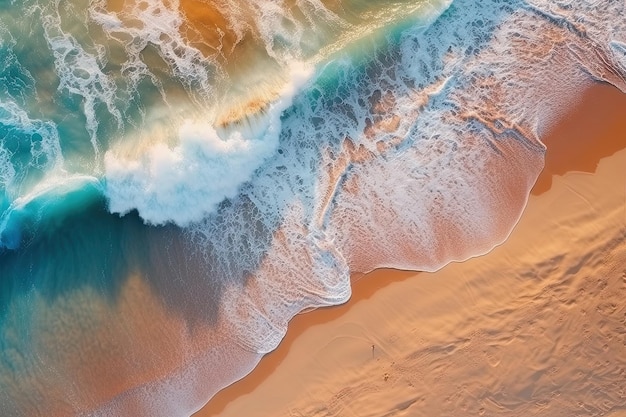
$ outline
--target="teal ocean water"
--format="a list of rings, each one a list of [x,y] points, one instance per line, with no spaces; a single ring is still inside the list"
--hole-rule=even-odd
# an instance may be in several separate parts
[[[274,1],[204,0],[74,1],[13,0],[0,2],[0,416],[189,416],[221,388],[244,376],[284,337],[288,321],[300,311],[344,302],[350,297],[350,274],[385,267],[428,270],[484,253],[505,240],[519,217],[543,163],[542,135],[589,82],[604,81],[626,90],[626,21],[623,1],[565,2],[478,0],[399,1],[329,0]]]

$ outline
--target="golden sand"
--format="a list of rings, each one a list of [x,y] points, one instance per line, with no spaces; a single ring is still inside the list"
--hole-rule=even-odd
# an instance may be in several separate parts
[[[626,379],[626,309],[622,301],[626,295],[626,212],[624,208],[626,172],[625,126],[622,115],[626,107],[626,97],[609,85],[596,85],[584,93],[582,102],[544,140],[548,147],[545,170],[532,193],[527,209],[508,241],[487,255],[451,265],[433,274],[383,270],[375,271],[354,285],[352,299],[345,305],[320,310],[295,317],[283,342],[275,351],[267,355],[250,375],[217,394],[197,416],[389,415],[571,415],[574,409],[585,415],[623,416],[626,400],[622,382]]]
[[[299,342],[301,335],[314,327],[320,325],[327,325],[340,318],[353,308],[355,303],[362,300],[368,300],[380,290],[392,283],[399,282],[415,277],[416,272],[412,271],[386,270],[377,270],[367,275],[368,279],[364,279],[354,286],[351,300],[345,304],[316,310],[309,314],[301,314],[293,318],[289,324],[289,329],[285,337],[277,349],[266,355],[256,368],[246,377],[223,390],[213,397],[205,407],[193,416],[201,417],[218,416],[231,402],[244,400],[244,396],[253,392],[263,384],[269,376],[279,368],[289,354],[292,347]],[[363,278],[363,274],[352,276],[356,280]],[[306,355],[306,351],[301,353]]]

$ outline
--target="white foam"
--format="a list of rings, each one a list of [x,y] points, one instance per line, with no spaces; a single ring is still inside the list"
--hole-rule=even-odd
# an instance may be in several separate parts
[[[208,102],[214,88],[208,72],[217,70],[213,63],[202,55],[200,51],[187,43],[180,30],[184,20],[180,10],[179,1],[138,1],[123,10],[120,15],[106,10],[106,0],[95,0],[89,10],[89,18],[101,26],[109,38],[117,40],[123,44],[128,58],[122,66],[122,72],[129,80],[129,88],[133,92],[141,79],[147,76],[163,93],[161,82],[150,70],[142,58],[142,52],[150,45],[156,46],[160,56],[169,66],[174,76],[186,87],[189,94]]]
[[[267,353],[275,349],[286,333],[289,320],[304,309],[341,304],[347,301],[351,295],[349,267],[330,236],[315,230],[309,230],[304,226],[307,221],[305,213],[298,204],[289,204],[282,217],[284,226],[281,230],[281,238],[276,238],[265,255],[261,264],[245,286],[228,286],[222,297],[220,305],[220,318],[239,345],[252,352]]]
[[[88,53],[84,49],[72,34],[64,32],[61,26],[61,18],[57,7],[47,13],[41,15],[46,40],[54,56],[55,70],[60,80],[58,91],[79,95],[83,98],[82,107],[86,120],[86,126],[95,155],[96,165],[99,161],[100,145],[98,139],[98,129],[99,123],[95,109],[96,105],[100,102],[105,104],[110,114],[114,116],[120,128],[123,124],[122,116],[115,103],[116,99],[116,86],[113,80],[102,71],[103,53],[101,47],[98,57]]]
[[[0,21],[0,49],[3,55],[1,59],[0,79],[2,79],[2,83],[0,83],[0,94],[13,97],[13,99],[24,98],[24,96],[30,95],[34,90],[35,80],[28,69],[21,65],[14,50],[17,43],[15,38],[8,27],[4,25],[5,22]],[[15,88],[19,91],[19,96],[15,97],[8,91],[10,87]],[[21,77],[24,77],[26,80],[11,76],[11,70],[17,70]],[[8,78],[5,74],[9,75]]]
[[[286,8],[284,3],[277,3],[271,0],[263,0],[250,3],[250,11],[253,17],[254,24],[265,47],[266,53],[278,62],[283,64],[296,59],[307,59],[317,52],[324,43],[325,34],[316,29],[323,25],[339,28],[347,26],[347,23],[334,13],[326,8],[319,0],[307,1],[298,1],[297,5],[300,12],[304,14],[306,21],[301,23],[290,10]]]
[[[10,188],[15,178],[16,171],[11,161],[11,156],[8,150],[7,150],[0,144],[0,189],[5,192]]]
[[[27,135],[28,142],[21,145],[30,148],[30,160],[27,166],[18,167],[21,175],[29,166],[45,172],[61,168],[64,162],[61,150],[58,132],[54,123],[50,121],[44,121],[30,118],[25,110],[11,100],[0,101],[0,124],[5,126],[16,135],[16,140],[21,135]],[[15,176],[15,169],[10,160],[12,156],[6,148],[1,147],[4,160],[0,169],[7,174],[3,182],[3,187],[11,198],[17,198],[23,189],[28,189],[31,185],[14,182]],[[41,139],[35,139],[34,135],[38,135]]]
[[[233,127],[222,131],[221,136],[209,122],[185,120],[178,130],[178,145],[170,147],[163,143],[153,145],[140,160],[128,160],[111,151],[105,155],[106,190],[110,211],[124,214],[135,208],[147,223],[160,224],[171,222],[184,226],[200,220],[215,209],[216,205],[225,199],[234,197],[242,184],[251,178],[254,171],[275,152],[281,128],[281,114],[290,105],[294,95],[311,73],[310,69],[294,64],[292,81],[287,84],[276,101],[270,104],[266,113],[255,115],[256,121],[242,130]]]

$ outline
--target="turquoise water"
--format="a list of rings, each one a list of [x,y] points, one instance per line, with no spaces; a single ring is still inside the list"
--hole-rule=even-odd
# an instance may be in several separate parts
[[[302,310],[345,302],[350,297],[350,273],[384,267],[429,270],[488,251],[506,238],[518,218],[543,163],[544,148],[538,136],[563,104],[593,78],[608,77],[599,69],[593,47],[604,51],[614,74],[623,74],[623,21],[612,22],[609,36],[592,8],[513,1],[397,2],[303,2],[278,6],[274,1],[197,3],[161,2],[59,2],[17,1],[0,3],[0,407],[6,416],[129,415],[191,415],[218,390],[249,372],[284,336],[288,320]],[[578,52],[558,59],[536,52],[553,43]],[[574,21],[577,12],[586,16],[586,39],[565,23]],[[610,16],[620,16],[618,2],[609,2]]]

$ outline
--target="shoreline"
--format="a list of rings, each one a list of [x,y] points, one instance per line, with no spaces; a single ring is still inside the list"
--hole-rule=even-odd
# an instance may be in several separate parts
[[[547,148],[545,165],[531,191],[531,195],[539,196],[550,189],[554,181],[569,172],[582,172],[594,174],[601,159],[609,157],[622,149],[626,148],[626,118],[622,117],[626,102],[626,95],[612,85],[604,82],[596,82],[581,94],[580,102],[567,112],[562,121],[558,123],[541,140]],[[567,140],[559,139],[568,136]],[[588,140],[591,135],[594,140]]]
[[[218,392],[203,408],[192,416],[199,417],[219,416],[228,404],[253,391],[264,382],[264,380],[276,370],[288,355],[290,347],[295,343],[302,334],[312,327],[326,324],[340,317],[349,311],[355,303],[371,298],[381,289],[391,284],[404,281],[414,277],[421,272],[390,269],[377,269],[367,274],[355,274],[358,279],[352,281],[352,295],[349,301],[344,304],[316,309],[298,314],[289,321],[288,331],[278,347],[273,351],[265,355],[251,373]]]
[[[610,140],[616,136],[616,132],[626,132],[626,122],[619,121],[619,110],[626,108],[626,96],[613,86],[605,83],[595,83],[581,94],[581,101],[573,106],[560,121],[542,140],[547,146],[545,167],[534,186],[529,197],[534,199],[546,193],[569,172],[595,172],[600,160],[614,154],[626,146],[626,135],[617,135],[621,140]],[[250,374],[216,394],[203,409],[193,416],[204,417],[221,415],[233,403],[244,400],[245,396],[252,393],[264,384],[281,366],[290,353],[292,348],[307,331],[317,326],[326,325],[350,312],[357,304],[375,297],[390,284],[403,283],[421,272],[384,269],[378,269],[365,275],[361,274],[352,276],[353,292],[351,299],[343,305],[329,307],[305,314],[299,314],[290,321],[288,332],[278,348],[264,357],[259,364]],[[595,130],[584,129],[589,117],[593,118]],[[603,134],[591,141],[586,136],[597,131]],[[571,140],[563,140],[565,136],[574,137],[573,146]]]

